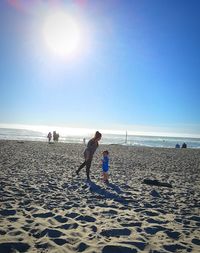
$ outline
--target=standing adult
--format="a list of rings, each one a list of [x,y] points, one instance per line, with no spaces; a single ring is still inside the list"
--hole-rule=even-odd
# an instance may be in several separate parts
[[[49,142],[49,144],[52,138],[52,135],[50,131],[47,136]]]
[[[102,136],[102,134],[101,133],[97,131],[92,139],[90,139],[85,150],[84,151],[84,156],[85,160],[80,166],[76,172],[77,176],[78,175],[81,169],[86,166],[86,170],[87,180],[90,180],[90,170],[91,164],[93,157],[94,154],[99,145],[98,141],[99,142]]]

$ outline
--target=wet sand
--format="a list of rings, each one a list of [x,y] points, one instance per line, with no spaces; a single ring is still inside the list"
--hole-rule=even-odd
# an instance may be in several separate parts
[[[94,158],[91,169],[91,184],[86,183],[85,169],[83,169],[78,177],[75,171],[82,161],[84,146],[80,144],[72,144],[60,143],[52,144],[37,142],[0,141],[0,253],[15,252],[50,252],[54,253],[71,252],[135,253],[140,252],[150,253],[189,252],[200,253],[200,149],[174,149],[133,147],[114,145],[100,146]],[[100,162],[103,149],[108,149],[110,153],[110,182],[107,186],[102,182]],[[171,184],[172,188],[143,184],[143,179],[150,179]]]

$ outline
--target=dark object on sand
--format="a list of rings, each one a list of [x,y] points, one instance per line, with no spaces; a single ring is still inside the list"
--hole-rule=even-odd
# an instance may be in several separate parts
[[[160,186],[172,188],[172,185],[169,183],[161,182],[157,180],[145,179],[143,181],[144,185],[145,184],[157,186]]]

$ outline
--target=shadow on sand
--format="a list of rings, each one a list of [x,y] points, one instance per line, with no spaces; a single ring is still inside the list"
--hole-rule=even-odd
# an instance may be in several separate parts
[[[116,185],[112,183],[109,183],[105,185],[107,187],[105,188],[99,185],[94,182],[90,181],[89,183],[90,191],[99,195],[103,197],[108,199],[112,199],[118,202],[122,203],[126,203],[127,201],[124,197],[119,195],[119,194],[123,193],[120,188]],[[116,192],[111,192],[114,191]]]

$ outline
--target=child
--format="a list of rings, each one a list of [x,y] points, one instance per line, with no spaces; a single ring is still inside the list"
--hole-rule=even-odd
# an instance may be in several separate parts
[[[108,178],[109,162],[109,156],[108,158],[109,153],[106,149],[105,151],[103,151],[102,166],[103,179],[104,183],[109,183]]]

